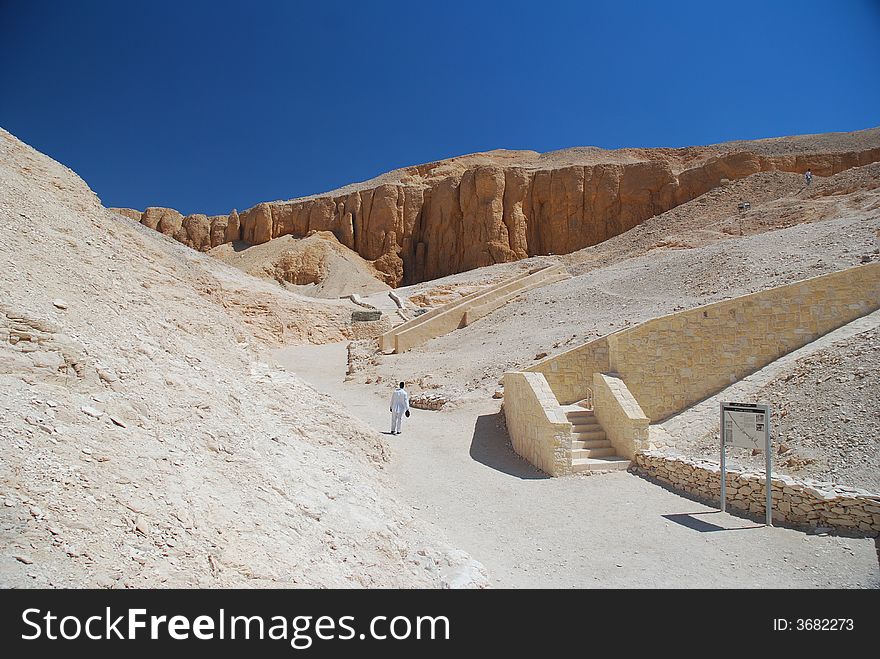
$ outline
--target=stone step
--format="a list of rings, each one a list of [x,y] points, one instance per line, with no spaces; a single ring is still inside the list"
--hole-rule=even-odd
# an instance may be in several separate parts
[[[608,448],[612,446],[610,441],[606,440],[572,440],[572,449],[591,449]]]
[[[597,458],[614,456],[616,450],[612,447],[605,447],[603,448],[575,449],[572,450],[572,458],[574,464],[574,460],[586,458]]]
[[[572,432],[576,433],[587,432],[593,432],[604,431],[601,425],[597,423],[573,423]]]
[[[590,458],[580,458],[572,461],[572,469],[573,473],[577,473],[590,472],[595,473],[624,470],[628,469],[631,461],[619,456],[608,456],[610,457]]]
[[[572,439],[580,441],[595,440],[606,440],[606,435],[604,431],[595,431],[593,432],[572,433]]]
[[[581,420],[585,420],[589,419],[592,420],[595,416],[593,411],[587,410],[578,410],[574,411],[569,411],[565,413],[568,419],[573,421],[575,419]]]

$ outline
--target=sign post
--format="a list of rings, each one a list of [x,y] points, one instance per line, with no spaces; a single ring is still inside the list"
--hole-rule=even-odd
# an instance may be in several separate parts
[[[726,444],[743,448],[761,450],[765,451],[766,485],[766,525],[772,527],[772,456],[770,434],[770,406],[747,403],[721,402],[720,407],[720,422],[721,510],[726,511]]]

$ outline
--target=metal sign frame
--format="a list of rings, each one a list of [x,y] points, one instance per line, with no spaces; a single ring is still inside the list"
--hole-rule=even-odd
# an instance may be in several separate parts
[[[726,512],[726,446],[729,442],[732,446],[732,437],[727,437],[726,426],[726,417],[729,412],[764,414],[764,443],[766,478],[766,526],[772,526],[772,456],[770,432],[770,410],[769,405],[748,403],[720,402],[720,457],[721,479],[721,511]]]

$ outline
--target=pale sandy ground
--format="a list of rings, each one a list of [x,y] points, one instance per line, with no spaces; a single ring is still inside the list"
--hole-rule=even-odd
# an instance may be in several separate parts
[[[265,366],[262,351],[285,342],[341,340],[353,303],[307,299],[236,270],[128,219],[111,214],[76,174],[0,130],[0,222],[9,229],[0,244],[0,587],[428,587],[482,585],[482,569],[412,514],[410,507],[396,500],[386,470],[386,447],[379,436],[291,374]]]
[[[767,528],[679,496],[626,472],[588,477],[548,478],[512,453],[500,424],[498,401],[484,400],[437,412],[414,409],[400,436],[384,435],[392,450],[389,470],[402,501],[411,504],[415,514],[438,525],[454,545],[462,548],[486,566],[495,587],[572,587],[877,588],[880,584],[874,540],[810,535],[789,529]],[[275,359],[320,390],[331,395],[340,406],[381,433],[389,430],[388,398],[392,391],[344,381],[347,345],[340,343],[321,346],[293,346],[275,352]]]

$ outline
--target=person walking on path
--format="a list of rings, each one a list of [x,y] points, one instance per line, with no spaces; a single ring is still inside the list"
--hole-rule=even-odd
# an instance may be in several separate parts
[[[810,186],[812,181],[813,176],[811,170],[812,169],[808,169],[804,175],[805,183],[806,186]]]
[[[404,382],[399,382],[399,388],[394,391],[391,398],[391,403],[390,410],[392,414],[392,423],[391,434],[400,434],[401,423],[403,416],[410,417],[409,396],[404,387]]]

